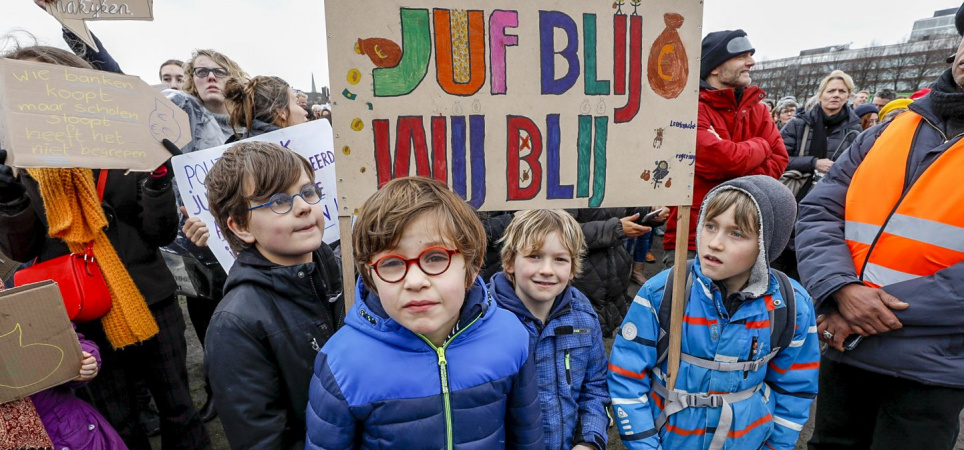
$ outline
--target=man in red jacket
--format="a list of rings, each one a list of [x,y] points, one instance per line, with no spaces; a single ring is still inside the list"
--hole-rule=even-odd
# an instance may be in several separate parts
[[[781,136],[762,100],[767,95],[759,87],[750,85],[749,71],[756,64],[752,57],[755,51],[743,30],[726,30],[709,33],[702,41],[701,64],[694,189],[688,236],[688,259],[695,258],[695,233],[700,206],[707,192],[725,181],[747,175],[763,174],[779,178],[788,164],[788,155]],[[664,264],[673,265],[678,208],[672,208],[664,239]]]

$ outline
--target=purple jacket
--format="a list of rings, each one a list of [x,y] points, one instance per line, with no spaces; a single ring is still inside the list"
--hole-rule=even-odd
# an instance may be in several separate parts
[[[74,396],[71,390],[86,383],[72,382],[36,393],[30,397],[56,450],[107,450],[128,449],[121,438],[106,420],[90,405]],[[99,349],[94,342],[86,340],[83,335],[77,333],[82,350],[93,355],[100,367],[101,361]]]

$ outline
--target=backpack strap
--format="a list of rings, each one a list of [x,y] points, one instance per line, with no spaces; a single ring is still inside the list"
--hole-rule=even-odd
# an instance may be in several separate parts
[[[794,290],[788,276],[779,270],[771,269],[771,272],[776,276],[779,286],[780,293],[782,300],[785,304],[785,308],[776,308],[770,312],[771,330],[771,349],[775,352],[789,347],[793,338],[796,326],[796,298]]]
[[[669,332],[668,326],[671,321],[672,302],[673,294],[673,277],[674,271],[671,267],[667,277],[657,317],[659,325],[659,335],[657,339],[657,352],[658,358],[656,364],[657,368],[668,356]],[[686,289],[684,297],[684,310],[689,298],[693,283],[693,270],[694,260],[688,260],[686,274],[687,274]]]

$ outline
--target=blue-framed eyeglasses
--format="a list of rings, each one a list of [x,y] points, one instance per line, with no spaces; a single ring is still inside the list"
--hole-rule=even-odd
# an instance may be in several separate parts
[[[265,207],[269,207],[272,212],[281,215],[285,214],[292,210],[295,197],[301,197],[307,204],[312,205],[319,203],[322,198],[321,189],[312,183],[303,186],[298,194],[292,196],[286,193],[277,193],[271,196],[268,202],[248,208],[249,211]]]

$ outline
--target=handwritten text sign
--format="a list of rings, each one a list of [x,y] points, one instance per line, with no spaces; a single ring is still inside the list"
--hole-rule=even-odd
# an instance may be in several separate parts
[[[99,51],[97,46],[85,23],[86,20],[153,20],[153,0],[58,0],[47,3],[47,11],[52,15],[66,28],[82,39],[90,47]]]
[[[162,139],[169,139],[181,148],[191,141],[190,127],[187,115],[154,89],[136,77],[92,70],[33,62],[0,59],[0,142],[9,152],[7,164],[23,168],[40,167],[118,169],[129,169],[135,171],[153,171],[171,156],[161,143]]]
[[[54,281],[45,281],[18,287],[0,292],[0,356],[0,404],[21,398],[68,381],[78,376],[82,354],[78,339],[67,315],[59,288]]]
[[[332,133],[330,124],[325,120],[318,120],[283,129],[246,139],[239,142],[256,141],[276,143],[305,157],[314,169],[315,182],[322,192],[321,206],[325,221],[324,241],[330,243],[339,239],[339,230],[337,217],[338,203],[336,188],[335,161],[332,145]],[[185,207],[190,215],[199,217],[212,232],[207,243],[227,273],[236,260],[223,233],[230,231],[219,229],[208,208],[207,192],[204,186],[204,179],[214,164],[228,148],[236,144],[226,145],[189,153],[172,158],[172,162],[179,191]]]
[[[397,0],[376,0],[361,2],[326,2],[326,11],[334,112],[335,148],[338,159],[340,215],[350,214],[380,186],[399,176],[421,175],[443,180],[475,207],[485,210],[690,204],[694,168],[685,155],[695,154],[695,127],[673,125],[696,123],[702,7],[700,0],[670,0],[601,2],[549,0],[524,2]]]

